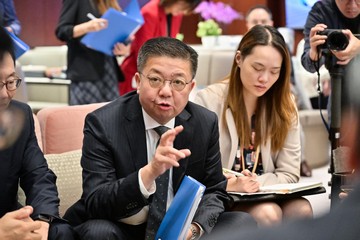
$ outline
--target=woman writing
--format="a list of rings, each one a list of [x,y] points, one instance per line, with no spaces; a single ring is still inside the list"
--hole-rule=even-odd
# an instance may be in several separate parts
[[[298,182],[300,175],[300,136],[298,115],[295,102],[290,91],[290,56],[283,38],[279,32],[273,27],[259,25],[252,28],[243,38],[237,50],[230,75],[224,80],[198,92],[195,101],[200,104],[215,112],[219,116],[220,146],[223,167],[244,173],[245,177],[237,177],[227,173],[228,180],[227,191],[254,192],[259,191],[259,186],[281,183],[291,183]],[[312,217],[312,209],[310,203],[305,198],[296,198],[296,199],[273,202],[262,202],[241,204],[233,209],[249,212],[258,221],[259,225],[269,225],[279,223],[285,218]]]

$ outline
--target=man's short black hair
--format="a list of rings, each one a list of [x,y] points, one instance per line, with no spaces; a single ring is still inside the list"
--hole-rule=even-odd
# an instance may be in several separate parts
[[[198,55],[196,51],[191,47],[179,40],[174,38],[166,37],[159,37],[150,39],[143,44],[139,51],[137,61],[137,70],[141,73],[149,58],[154,57],[160,57],[164,56],[172,58],[178,58],[186,60],[190,62],[192,78],[194,78],[197,70],[198,64]]]
[[[9,53],[13,59],[15,65],[15,56],[13,43],[12,39],[9,35],[6,29],[2,27],[0,27],[0,61],[2,61],[6,53]]]

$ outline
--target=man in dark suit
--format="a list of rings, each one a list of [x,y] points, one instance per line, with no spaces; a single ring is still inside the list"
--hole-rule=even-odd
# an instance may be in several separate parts
[[[137,84],[137,92],[132,92],[110,103],[88,115],[85,119],[83,153],[81,163],[83,170],[83,198],[67,212],[66,218],[76,225],[74,215],[79,213],[82,207],[85,207],[87,221],[74,228],[83,239],[145,239],[154,239],[158,226],[150,227],[150,223],[155,219],[151,215],[157,193],[162,189],[156,179],[169,173],[169,186],[163,199],[168,208],[185,174],[191,176],[205,185],[206,189],[187,235],[187,239],[198,239],[201,235],[210,233],[217,222],[231,227],[256,226],[254,220],[245,213],[223,213],[229,198],[225,190],[226,180],[222,173],[219,145],[218,123],[216,115],[202,107],[188,101],[189,95],[195,84],[193,80],[197,67],[197,53],[190,47],[178,40],[170,38],[153,38],[144,44],[139,53],[137,66],[138,70],[135,76]],[[160,138],[153,128],[163,125],[169,128]],[[160,208],[160,202],[155,205]]]
[[[34,130],[34,121],[32,112],[29,106],[23,103],[12,100],[17,88],[21,84],[21,79],[15,74],[15,60],[12,40],[3,28],[0,28],[0,139],[0,232],[0,239],[73,239],[73,233],[71,227],[65,221],[60,218],[58,209],[59,201],[56,185],[55,186],[56,177],[52,171],[48,168],[46,161],[38,145]],[[26,206],[22,208],[17,199],[18,186],[19,182],[26,195]]]

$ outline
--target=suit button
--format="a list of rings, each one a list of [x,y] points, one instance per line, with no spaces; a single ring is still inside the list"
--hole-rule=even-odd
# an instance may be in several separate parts
[[[213,214],[209,220],[209,225],[210,227],[214,227],[217,221],[216,217],[215,217]]]

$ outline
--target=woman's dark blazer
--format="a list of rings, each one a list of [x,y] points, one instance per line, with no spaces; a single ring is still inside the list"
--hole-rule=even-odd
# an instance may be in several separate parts
[[[86,81],[98,81],[102,79],[105,73],[105,61],[107,57],[112,61],[114,61],[115,70],[118,76],[119,81],[123,81],[123,76],[116,60],[116,58],[88,48],[80,42],[82,37],[74,38],[73,35],[73,30],[74,26],[91,20],[87,16],[88,13],[92,13],[96,17],[101,17],[92,0],[63,0],[63,5],[56,31],[56,35],[61,41],[65,41],[68,47],[67,64],[67,78],[71,79],[73,82]]]

